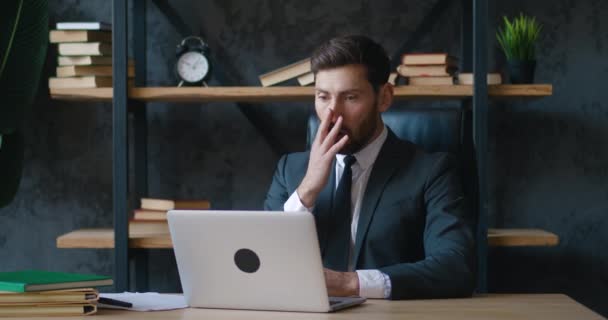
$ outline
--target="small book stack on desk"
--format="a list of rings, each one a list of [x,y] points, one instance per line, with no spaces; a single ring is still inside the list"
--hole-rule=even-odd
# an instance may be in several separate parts
[[[96,313],[99,294],[95,287],[112,285],[114,281],[109,277],[103,276],[30,270],[13,272],[0,272],[0,317],[67,316],[90,315]]]
[[[206,210],[210,208],[210,202],[206,200],[175,200],[163,199],[141,198],[141,208],[134,210],[133,218],[129,222],[129,232],[131,236],[140,236],[164,234],[169,234],[167,218],[167,212],[174,209],[193,210]]]
[[[454,75],[457,70],[458,59],[445,53],[411,53],[402,55],[401,65],[397,68],[399,75],[407,79],[409,85],[416,85],[420,86],[429,85],[450,85],[454,84]]]
[[[101,22],[58,22],[55,30],[51,30],[49,37],[51,43],[57,44],[58,56],[58,65],[56,69],[56,76],[49,79],[49,89],[64,88],[89,88],[112,87],[112,40],[111,25]],[[128,77],[133,79],[135,72],[133,61],[129,61],[128,70]]]

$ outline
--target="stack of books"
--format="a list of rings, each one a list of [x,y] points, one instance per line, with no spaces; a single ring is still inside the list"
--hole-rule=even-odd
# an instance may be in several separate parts
[[[58,22],[55,30],[51,30],[49,37],[51,43],[57,44],[58,56],[58,65],[56,71],[56,76],[49,79],[49,89],[64,88],[89,88],[112,87],[112,42],[111,25],[101,22]],[[133,79],[135,72],[133,62],[129,60],[128,76]]]
[[[296,78],[298,82],[301,86],[305,86],[314,83],[314,75],[311,71],[311,62],[310,58],[307,58],[261,75],[259,77],[262,86],[266,87],[287,81],[288,80]]]
[[[96,313],[99,294],[95,287],[112,285],[114,281],[109,277],[103,276],[30,270],[13,272],[0,272],[0,317],[64,316],[90,315]]]
[[[139,236],[165,234],[169,234],[167,218],[167,211],[177,209],[186,210],[206,210],[210,208],[210,202],[206,200],[173,200],[163,199],[141,198],[141,208],[134,210],[133,218],[129,222],[129,232],[131,236]]]
[[[311,70],[311,61],[309,57],[291,64],[258,76],[263,87],[272,86],[295,78],[300,86],[305,86],[314,84],[315,80],[315,76]],[[389,75],[388,83],[395,85],[398,74],[394,72]]]
[[[398,67],[397,72],[408,80],[408,85],[450,85],[454,84],[454,75],[457,71],[458,59],[445,53],[418,53],[414,54],[403,54],[401,63]]]

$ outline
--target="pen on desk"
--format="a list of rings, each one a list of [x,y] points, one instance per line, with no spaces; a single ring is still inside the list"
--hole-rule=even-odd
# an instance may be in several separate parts
[[[132,307],[132,303],[121,301],[109,298],[104,297],[100,297],[98,301],[100,303],[108,305],[123,307],[130,308]]]

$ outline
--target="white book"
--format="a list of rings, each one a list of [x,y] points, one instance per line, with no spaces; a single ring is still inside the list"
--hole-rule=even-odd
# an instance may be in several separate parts
[[[56,29],[61,30],[111,30],[111,24],[103,22],[58,22],[56,25]]]
[[[58,53],[63,56],[108,56],[112,54],[112,48],[111,44],[96,42],[87,42],[83,43],[58,43]]]

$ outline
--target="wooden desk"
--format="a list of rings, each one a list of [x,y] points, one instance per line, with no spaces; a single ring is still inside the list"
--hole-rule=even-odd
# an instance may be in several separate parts
[[[252,311],[207,309],[195,309],[191,308],[171,311],[147,312],[137,312],[117,310],[100,309],[97,315],[81,318],[92,320],[96,318],[137,320],[172,319],[192,320],[197,319],[211,319],[216,320],[231,319],[288,319],[292,320],[337,319],[394,320],[421,319],[429,320],[438,319],[448,319],[452,320],[467,319],[532,319],[536,320],[551,319],[571,319],[582,320],[603,318],[565,295],[559,294],[544,294],[540,295],[524,294],[497,295],[493,294],[467,299],[400,301],[368,300],[364,305],[330,314]],[[49,318],[19,318],[23,319],[51,319]]]

